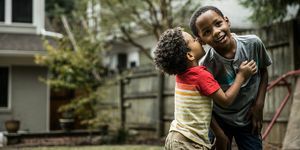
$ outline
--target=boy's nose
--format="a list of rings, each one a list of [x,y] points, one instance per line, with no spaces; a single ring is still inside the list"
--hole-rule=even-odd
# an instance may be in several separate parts
[[[213,31],[213,35],[214,37],[218,37],[221,31],[220,29],[216,28],[214,28]]]

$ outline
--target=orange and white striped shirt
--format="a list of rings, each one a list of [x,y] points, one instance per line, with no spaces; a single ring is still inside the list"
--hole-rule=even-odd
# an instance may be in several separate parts
[[[171,124],[170,131],[176,131],[180,133],[189,139],[201,145],[211,148],[211,145],[209,140],[208,135],[211,119],[213,102],[209,95],[217,91],[220,87],[218,83],[214,79],[212,75],[208,72],[204,66],[199,66],[190,68],[183,74],[176,75],[175,100],[175,106],[174,119]]]

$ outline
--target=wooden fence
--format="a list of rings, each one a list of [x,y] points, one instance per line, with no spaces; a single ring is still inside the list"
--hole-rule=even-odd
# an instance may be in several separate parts
[[[174,80],[174,76],[162,75],[155,70],[153,66],[148,67],[150,68],[139,68],[134,71],[126,79],[119,81],[119,87],[118,94],[112,93],[119,96],[120,104],[121,126],[130,130],[154,132],[159,137],[166,135],[168,131],[171,120],[172,122],[174,111],[174,98],[173,96],[175,83]],[[236,34],[256,34],[262,39],[274,63],[268,68],[269,76],[269,81],[273,80],[287,72],[295,69],[297,61],[300,57],[296,55],[295,33],[294,29],[297,27],[295,21],[291,21],[282,23],[259,29],[246,31]],[[286,93],[285,87],[277,87],[267,93],[264,110],[264,124],[269,123],[276,110]],[[291,100],[286,106],[266,140],[270,143],[281,145],[284,137],[289,116]],[[290,78],[289,82],[293,84],[294,80]]]

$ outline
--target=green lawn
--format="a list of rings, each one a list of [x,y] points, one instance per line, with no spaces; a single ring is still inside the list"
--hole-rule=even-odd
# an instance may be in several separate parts
[[[113,146],[109,145],[104,145],[102,146],[82,146],[66,147],[67,146],[59,147],[41,147],[31,148],[33,147],[27,148],[22,148],[20,149],[27,150],[161,150],[164,148],[159,146],[134,145],[117,145]]]

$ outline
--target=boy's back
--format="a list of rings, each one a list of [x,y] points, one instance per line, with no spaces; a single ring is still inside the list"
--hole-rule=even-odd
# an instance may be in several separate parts
[[[219,84],[215,81],[212,75],[208,72],[204,66],[198,66],[187,69],[186,72],[176,75],[175,100],[175,112],[174,114],[175,118],[171,124],[170,131],[176,131],[182,134],[186,137],[192,141],[201,145],[205,145],[206,147],[211,148],[208,135],[208,129],[210,125],[212,110],[212,99],[207,96],[213,93],[220,88]],[[211,83],[209,85],[206,83]]]

